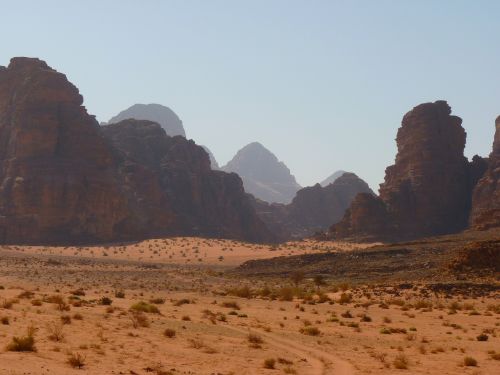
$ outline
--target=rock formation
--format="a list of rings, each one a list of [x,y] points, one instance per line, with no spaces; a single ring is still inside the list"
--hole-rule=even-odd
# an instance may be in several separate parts
[[[471,226],[476,229],[486,229],[500,226],[500,115],[496,120],[496,128],[493,145],[493,149],[489,157],[488,163],[488,167],[484,175],[478,182],[474,190],[473,195],[471,218]]]
[[[467,135],[461,125],[462,120],[458,117],[451,115],[451,109],[445,101],[438,101],[419,105],[405,115],[397,134],[398,151],[395,164],[386,169],[385,181],[380,187],[379,198],[365,197],[356,198],[343,220],[332,228],[332,236],[337,237],[361,236],[366,238],[383,239],[403,239],[457,232],[464,229],[467,225],[471,203],[471,194],[475,178],[473,174],[481,174],[481,161],[470,164],[463,154]]]
[[[209,148],[203,145],[200,146],[205,150],[209,157],[211,168],[214,170],[220,170],[220,167],[218,163],[213,154]]]
[[[338,170],[332,174],[320,183],[321,186],[324,187],[328,186],[328,185],[333,183],[337,179],[343,175],[344,173],[348,173],[347,172],[342,170]]]
[[[65,77],[38,59],[14,58],[7,68],[0,68],[0,243],[60,244],[89,243],[138,239],[162,235],[198,235],[234,238],[252,241],[270,241],[274,238],[254,211],[252,197],[244,193],[241,179],[236,175],[211,170],[208,156],[202,148],[180,136],[168,137],[160,125],[147,121],[130,120],[100,128],[93,116],[88,115],[82,104],[83,100],[77,89]]]
[[[337,223],[342,217],[354,198],[359,194],[364,193],[370,196],[374,196],[367,183],[362,180],[352,173],[345,173],[333,183],[321,188],[319,184],[299,190],[291,203],[287,205],[277,204],[267,204],[263,202],[258,202],[257,211],[262,220],[274,231],[286,238],[300,238],[309,236],[318,231],[323,231],[333,224]]]
[[[76,87],[69,83],[64,75],[53,70],[42,60],[27,58],[13,58],[7,68],[0,70],[0,242],[35,243],[52,243],[106,241],[122,238],[121,234],[133,232],[125,197],[120,190],[115,174],[111,152],[100,132],[99,125],[93,117],[88,115],[82,104],[83,100]]]
[[[135,203],[142,206],[138,211],[141,215],[141,223],[150,230],[152,235],[170,234],[233,238],[244,239],[250,241],[272,241],[274,237],[255,213],[251,197],[244,192],[241,180],[237,175],[211,170],[209,157],[202,147],[180,136],[169,137],[157,123],[130,119],[102,127],[104,136],[110,141],[116,151],[119,172],[123,177],[127,190],[134,192]]]
[[[290,202],[300,188],[290,171],[283,162],[278,161],[275,155],[258,142],[253,142],[242,148],[221,170],[237,173],[243,180],[245,191],[264,201],[272,203],[282,203],[286,204]]]
[[[148,120],[160,124],[169,136],[175,136],[180,135],[184,137],[186,136],[182,121],[179,118],[176,113],[167,107],[159,104],[135,104],[110,119],[107,124],[111,124],[119,122],[126,119]]]

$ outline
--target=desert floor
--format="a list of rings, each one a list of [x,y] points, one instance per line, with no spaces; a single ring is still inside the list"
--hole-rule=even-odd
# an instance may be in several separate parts
[[[282,255],[324,251],[356,251],[356,246],[347,244],[299,242],[278,247],[242,244],[230,241],[178,238],[102,247],[69,247],[65,248],[12,246],[0,248],[0,374],[215,374],[219,375],[266,374],[478,374],[491,375],[500,373],[500,303],[498,289],[477,290],[466,294],[435,292],[422,283],[398,285],[354,285],[298,279],[296,285],[288,278],[247,279],[227,271],[244,260]]]

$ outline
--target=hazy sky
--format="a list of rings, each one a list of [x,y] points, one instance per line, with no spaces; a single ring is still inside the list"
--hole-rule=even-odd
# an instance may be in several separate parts
[[[393,162],[396,150],[394,139],[403,114],[419,103],[447,99],[455,114],[463,118],[468,137],[466,155],[487,155],[491,150],[495,117],[500,114],[500,1],[421,0],[405,1],[266,0],[92,1],[0,1],[0,65],[7,65],[12,56],[32,56],[44,59],[54,68],[65,73],[83,94],[87,110],[103,122],[134,103],[161,103],[173,109],[183,120],[188,137],[210,148],[221,165],[227,162],[239,148],[252,141],[260,141],[288,165],[300,184],[309,185],[321,180],[339,168],[353,171],[376,188],[383,179],[385,167]]]

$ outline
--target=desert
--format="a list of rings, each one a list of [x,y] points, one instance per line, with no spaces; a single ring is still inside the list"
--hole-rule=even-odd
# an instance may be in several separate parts
[[[0,346],[0,375],[457,375],[500,375],[500,107],[498,1],[284,0],[170,0],[0,1]]]

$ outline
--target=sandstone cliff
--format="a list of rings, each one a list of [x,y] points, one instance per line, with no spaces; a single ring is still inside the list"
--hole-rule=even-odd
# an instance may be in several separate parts
[[[484,161],[480,157],[470,164],[463,154],[467,135],[461,125],[462,120],[458,117],[451,115],[451,109],[445,101],[438,101],[419,105],[406,114],[398,131],[396,140],[398,148],[395,164],[386,169],[385,182],[381,184],[378,199],[363,197],[356,199],[341,223],[332,227],[331,231],[332,237],[360,237],[376,239],[404,239],[458,232],[466,228],[470,212],[472,188],[484,170]]]
[[[500,226],[500,115],[496,120],[496,128],[493,145],[493,149],[490,155],[488,163],[488,168],[484,175],[479,181],[473,192],[473,199],[471,217],[471,226],[476,229],[484,229]]]
[[[324,188],[318,184],[299,190],[291,203],[287,205],[277,204],[267,204],[263,202],[257,202],[257,213],[271,229],[286,238],[299,238],[309,236],[318,231],[323,231],[340,220],[355,197],[360,193],[373,194],[367,183],[352,173],[346,173]]]
[[[128,207],[117,182],[111,153],[94,118],[88,115],[82,104],[83,100],[76,87],[69,83],[64,75],[53,70],[42,60],[27,58],[13,58],[7,68],[0,70],[0,242],[47,243],[108,241],[123,237],[125,233],[133,234]]]
[[[241,180],[237,175],[211,170],[209,157],[203,148],[192,141],[180,136],[170,137],[156,123],[131,119],[103,127],[103,133],[117,151],[118,169],[128,191],[134,192],[135,201],[142,206],[138,210],[144,225],[149,228],[153,235],[164,234],[207,236],[244,239],[250,241],[273,241],[274,237],[263,223],[257,216],[253,207],[251,197],[244,192]]]
[[[244,192],[241,179],[236,175],[211,170],[208,156],[202,148],[180,136],[168,137],[160,125],[147,121],[130,120],[101,128],[93,116],[88,115],[82,104],[83,100],[76,87],[69,82],[64,75],[50,68],[45,62],[30,58],[13,58],[7,68],[0,68],[0,242],[46,244],[88,243],[138,239],[163,235],[197,235],[233,238],[257,242],[270,241],[275,238],[256,215],[251,197]]]

